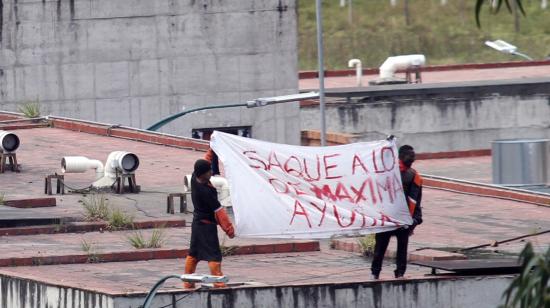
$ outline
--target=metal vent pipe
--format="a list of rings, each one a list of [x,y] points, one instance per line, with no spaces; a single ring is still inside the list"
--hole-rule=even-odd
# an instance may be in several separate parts
[[[544,185],[549,184],[550,164],[549,158],[550,154],[550,140],[546,139],[508,139],[506,140],[496,140],[492,142],[492,153],[493,183],[511,186]]]

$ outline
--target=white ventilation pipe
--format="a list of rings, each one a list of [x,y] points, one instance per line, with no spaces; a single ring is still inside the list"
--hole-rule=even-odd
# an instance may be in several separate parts
[[[134,154],[129,152],[121,151],[116,151],[111,153],[110,153],[105,164],[105,169],[104,176],[100,179],[92,184],[95,187],[101,188],[102,187],[109,187],[113,185],[116,180],[117,172],[124,174],[130,174],[134,173],[139,166],[139,161],[138,156]]]
[[[222,206],[226,207],[230,207],[232,205],[231,203],[229,185],[227,179],[223,177],[219,176],[213,176],[210,180],[213,186],[217,189],[218,195],[218,200]]]
[[[356,68],[356,85],[359,87],[363,86],[362,85],[362,65],[361,60],[357,59],[350,59],[347,66],[351,68],[355,66]]]
[[[16,134],[6,131],[0,130],[0,152],[7,153],[11,153],[16,151],[20,144],[20,140]]]
[[[104,167],[102,163],[98,160],[93,160],[86,157],[80,156],[68,156],[62,158],[61,165],[62,169],[62,173],[83,173],[91,169],[95,169],[96,173],[96,180],[102,178],[104,175]]]
[[[222,206],[226,207],[230,207],[231,205],[229,185],[227,179],[221,176],[214,176],[210,178],[210,181],[214,187],[217,191],[218,195],[218,200]],[[184,186],[185,192],[191,192],[191,181],[192,175],[191,174],[184,176]]]
[[[426,61],[425,56],[420,54],[414,55],[404,55],[400,56],[388,57],[385,61],[380,67],[380,78],[382,79],[389,78],[393,78],[396,71],[400,69],[406,69],[415,66],[419,66],[424,65]]]

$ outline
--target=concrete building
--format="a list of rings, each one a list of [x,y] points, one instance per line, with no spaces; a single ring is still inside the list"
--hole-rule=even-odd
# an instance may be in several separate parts
[[[440,67],[428,67],[422,75],[424,84],[417,84],[356,87],[354,77],[336,76],[327,79],[327,131],[339,134],[346,134],[348,142],[377,140],[391,134],[399,138],[400,142],[414,144],[418,152],[428,153],[487,150],[491,148],[491,142],[499,139],[526,138],[545,139],[550,138],[550,61],[527,63],[523,62],[515,63],[489,64]],[[316,102],[302,103],[301,114],[301,127],[305,134],[313,130],[319,130],[319,107]],[[300,79],[302,90],[313,89],[317,86],[317,79]],[[376,72],[372,71],[364,77],[363,85],[376,77]],[[304,144],[315,144],[314,139],[311,143],[306,137]]]
[[[21,104],[39,101],[42,113],[144,128],[169,115],[201,106],[237,103],[260,97],[296,93],[298,87],[296,5],[294,0],[243,1],[183,0],[119,0],[115,1],[93,0],[27,0],[0,0],[0,110],[16,111]],[[293,144],[299,144],[299,106],[295,103],[247,110],[243,107],[196,113],[178,120],[164,127],[161,131],[184,136],[208,134],[211,128],[221,128],[242,134],[246,132],[256,138]]]
[[[192,172],[194,161],[203,156],[208,144],[202,141],[127,128],[115,128],[97,123],[55,118],[34,122],[0,111],[0,129],[15,132],[22,141],[16,155],[22,172],[7,171],[0,175],[0,236],[0,308],[32,308],[36,307],[75,308],[126,308],[142,306],[146,293],[165,275],[182,273],[191,235],[190,224],[194,216],[178,206],[172,211],[166,206],[168,194],[182,192],[183,176]],[[391,242],[379,281],[370,280],[370,263],[357,239],[352,237],[317,240],[226,238],[220,236],[220,243],[230,249],[230,255],[224,257],[223,271],[229,278],[228,289],[209,289],[205,286],[193,291],[185,290],[177,279],[168,280],[155,298],[152,307],[309,307],[496,307],[503,302],[502,293],[515,277],[509,272],[486,273],[483,264],[496,263],[517,256],[527,241],[531,241],[536,252],[545,253],[550,243],[550,223],[548,216],[550,195],[488,186],[490,179],[490,156],[418,161],[415,165],[424,178],[422,209],[425,220],[416,230],[409,243],[408,258],[410,262],[405,279],[395,279],[393,273],[396,244]],[[85,188],[95,179],[96,171],[64,174],[65,194],[44,195],[44,177],[59,171],[61,158],[67,155],[82,155],[103,161],[114,150],[127,150],[137,155],[142,162],[134,175],[141,188],[138,194],[106,194],[109,204],[134,218],[132,230],[109,230],[106,221],[86,221],[83,203],[93,193]],[[477,264],[480,272],[463,273],[440,270],[434,274],[429,267],[417,265],[423,261],[435,261]],[[157,227],[162,227],[166,236],[161,248],[138,249],[127,240],[138,232],[148,241]],[[207,274],[209,270],[206,262],[200,262],[196,273]]]

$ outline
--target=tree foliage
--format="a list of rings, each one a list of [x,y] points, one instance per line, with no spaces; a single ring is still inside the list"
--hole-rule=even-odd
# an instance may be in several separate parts
[[[491,12],[495,14],[499,12],[504,3],[510,13],[513,13],[512,5],[516,5],[520,11],[525,17],[525,11],[522,4],[522,0],[476,0],[475,13],[477,26],[480,28],[481,27],[480,18],[480,14],[482,7],[486,4],[490,5]]]
[[[513,307],[530,308],[550,308],[550,248],[544,253],[536,254],[533,249],[531,243],[528,243],[520,254],[520,261],[522,270],[519,276],[516,277],[508,288],[504,292],[505,301],[504,308]]]

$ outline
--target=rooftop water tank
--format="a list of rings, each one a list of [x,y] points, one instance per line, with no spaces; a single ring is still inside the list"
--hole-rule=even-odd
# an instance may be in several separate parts
[[[511,186],[544,185],[548,184],[550,169],[550,140],[546,139],[508,139],[506,140],[496,140],[492,142],[492,155],[493,183]]]

